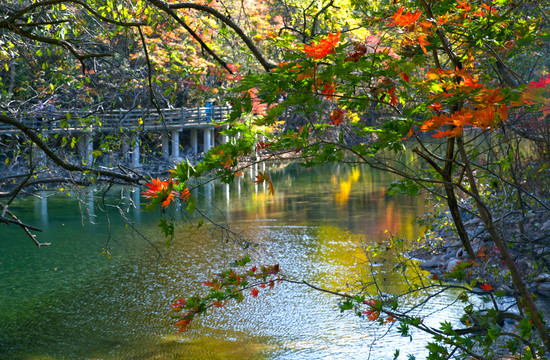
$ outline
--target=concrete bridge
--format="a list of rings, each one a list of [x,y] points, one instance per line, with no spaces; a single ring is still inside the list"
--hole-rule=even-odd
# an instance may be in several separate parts
[[[193,154],[208,150],[215,145],[216,139],[223,142],[228,141],[213,124],[226,120],[231,108],[229,107],[208,106],[204,107],[167,109],[148,109],[118,110],[106,112],[86,112],[66,111],[54,109],[43,109],[26,113],[19,120],[25,125],[41,132],[44,137],[52,138],[57,134],[77,138],[78,155],[83,162],[90,164],[94,161],[94,141],[103,135],[114,134],[121,137],[121,156],[133,167],[138,167],[140,163],[140,148],[143,136],[149,133],[161,134],[162,157],[167,160],[172,159],[176,160],[180,159],[181,150],[186,148]],[[0,124],[0,136],[4,135],[20,133],[19,129],[5,124]],[[201,132],[202,141],[198,138]]]

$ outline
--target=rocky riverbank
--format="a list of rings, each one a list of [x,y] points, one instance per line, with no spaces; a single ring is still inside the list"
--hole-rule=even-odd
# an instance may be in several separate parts
[[[476,280],[478,285],[489,284],[492,289],[513,293],[509,272],[506,268],[482,221],[467,213],[463,214],[466,228],[476,256],[476,260],[470,260],[463,249],[460,241],[452,226],[451,215],[447,212],[443,212],[427,232],[426,241],[421,248],[411,252],[410,256],[421,261],[420,267],[432,273],[432,277],[444,279],[467,281]],[[510,252],[528,287],[531,291],[539,295],[550,298],[550,264],[548,258],[550,254],[550,212],[546,211],[530,212],[525,218],[518,212],[511,212],[500,219],[495,220],[508,244]],[[454,274],[458,268],[463,268],[462,273]]]

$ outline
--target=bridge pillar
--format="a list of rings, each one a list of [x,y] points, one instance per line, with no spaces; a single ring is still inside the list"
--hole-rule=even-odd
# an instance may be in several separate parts
[[[131,152],[131,167],[134,168],[139,167],[140,155],[140,141],[139,137],[137,133],[132,133],[131,138],[132,151]]]
[[[191,140],[191,145],[193,155],[198,153],[198,133],[197,128],[192,128],[190,132]]]
[[[208,126],[208,128],[204,128],[203,143],[203,152],[206,153],[211,147],[212,140],[211,139],[211,130]]]
[[[121,154],[123,159],[126,160],[126,165],[129,158],[128,156],[130,152],[130,143],[127,137],[123,134],[122,136],[121,134],[121,150],[122,154]]]
[[[83,134],[82,134],[77,144],[79,157],[82,162],[89,166],[91,166],[93,162],[93,134],[88,132]]]
[[[170,142],[169,135],[167,132],[163,132],[162,137],[162,155],[164,160],[168,160],[170,155],[169,140]]]
[[[214,147],[216,145],[215,142],[215,128],[213,127],[210,129],[211,133],[211,147]]]
[[[224,143],[224,144],[228,142],[229,140],[229,139],[228,135],[224,134],[222,134],[222,138],[221,139],[222,143]],[[228,128],[226,127],[222,130],[226,130]]]
[[[172,156],[175,160],[176,159],[180,158],[180,154],[179,150],[180,144],[180,132],[177,130],[173,130],[172,133]]]

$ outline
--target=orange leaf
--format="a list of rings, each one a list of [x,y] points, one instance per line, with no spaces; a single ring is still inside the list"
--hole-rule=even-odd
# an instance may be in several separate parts
[[[463,11],[467,12],[471,10],[471,8],[470,4],[467,3],[467,1],[464,1],[458,0],[458,4],[457,8]]]
[[[332,120],[331,123],[332,124],[337,126],[341,125],[340,124],[343,120],[344,110],[340,109],[337,109],[332,111],[330,118]]]
[[[425,40],[426,35],[421,35],[415,40],[417,40],[421,47],[424,53],[427,54],[427,49],[426,51],[425,45],[430,45],[431,43]]]
[[[269,186],[268,190],[269,194],[274,195],[274,187],[270,178],[267,172],[258,171],[258,175],[254,176],[256,177],[256,181],[255,179],[254,183],[259,184],[263,184],[267,179]]]
[[[162,207],[167,207],[172,200],[174,200],[174,196],[175,192],[172,190],[174,185],[172,179],[163,181],[160,181],[158,178],[156,179],[151,178],[151,183],[147,183],[148,188],[145,192],[141,192],[144,197],[154,199],[159,197]]]
[[[442,108],[442,104],[436,101],[437,102],[435,102],[428,106],[428,107],[434,111],[439,112],[440,112]]]
[[[412,126],[411,128],[408,132],[406,136],[401,138],[403,140],[405,140],[409,138],[413,135],[414,132]]]
[[[431,136],[436,138],[451,137],[455,137],[460,135],[463,131],[463,127],[457,127],[459,126],[455,127],[445,131],[438,131],[434,134]]]
[[[315,59],[319,59],[323,58],[329,54],[334,52],[334,49],[338,44],[340,37],[340,30],[335,34],[330,34],[324,39],[320,39],[318,43],[313,43],[310,45],[305,45],[303,49],[307,56],[312,57]]]
[[[321,93],[325,95],[326,95],[326,99],[328,100],[332,97],[335,92],[336,88],[335,87],[334,82],[325,82],[324,84],[324,88]]]
[[[398,11],[394,14],[392,23],[389,25],[407,26],[417,21],[421,15],[422,11],[419,10],[414,13],[407,11],[407,13],[403,15],[404,7],[402,7],[404,6],[400,7]]]
[[[187,187],[182,191],[181,191],[179,196],[183,201],[187,201],[189,199],[190,195],[189,189]]]

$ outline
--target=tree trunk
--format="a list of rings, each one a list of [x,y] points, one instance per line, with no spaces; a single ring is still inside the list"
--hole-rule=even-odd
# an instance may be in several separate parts
[[[485,224],[487,230],[500,253],[506,265],[510,272],[513,284],[519,292],[535,326],[547,350],[550,351],[550,336],[540,315],[539,310],[532,299],[531,295],[522,279],[520,274],[509,252],[505,241],[500,235],[495,228],[491,214],[479,195],[475,178],[470,166],[468,158],[463,144],[462,135],[457,138],[459,152],[466,168],[466,173],[471,189],[472,194],[478,211],[482,220]]]

